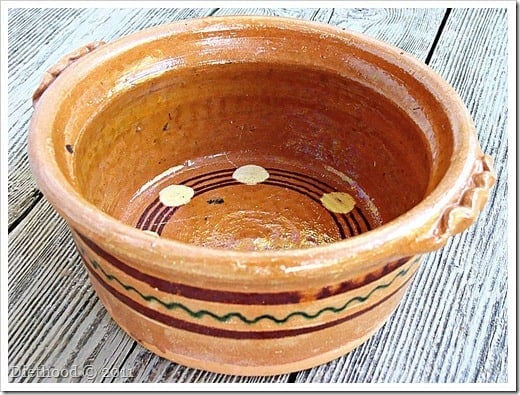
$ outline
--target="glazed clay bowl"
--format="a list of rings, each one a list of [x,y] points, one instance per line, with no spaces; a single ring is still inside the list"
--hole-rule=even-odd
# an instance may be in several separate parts
[[[437,74],[403,51],[362,35],[300,20],[259,17],[227,17],[185,21],[146,30],[107,44],[94,43],[66,57],[50,70],[34,96],[35,108],[30,127],[29,152],[32,169],[45,196],[70,225],[73,237],[98,296],[119,325],[143,346],[172,361],[202,369],[239,375],[267,375],[304,369],[341,356],[365,341],[384,323],[400,301],[425,253],[442,247],[449,237],[467,228],[477,217],[495,180],[490,157],[481,152],[470,116],[457,95]]]

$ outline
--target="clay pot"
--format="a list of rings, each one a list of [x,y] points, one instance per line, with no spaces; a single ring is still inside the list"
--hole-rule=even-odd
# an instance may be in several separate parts
[[[66,57],[48,72],[34,98],[37,102],[30,126],[29,152],[32,168],[43,193],[68,223],[95,290],[114,319],[132,337],[152,351],[175,362],[202,369],[239,375],[266,375],[305,369],[343,355],[369,338],[396,308],[426,252],[441,248],[449,237],[466,229],[477,217],[495,180],[490,157],[482,153],[467,109],[449,85],[425,65],[398,49],[359,34],[345,32],[329,26],[297,20],[261,17],[226,17],[186,21],[149,29],[104,45],[97,42]]]

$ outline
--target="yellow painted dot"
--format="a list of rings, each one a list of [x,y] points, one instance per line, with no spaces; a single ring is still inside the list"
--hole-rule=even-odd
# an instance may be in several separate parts
[[[188,186],[182,185],[171,185],[166,187],[159,192],[159,198],[162,204],[166,206],[172,207],[176,207],[181,206],[188,203],[194,195],[194,190]]]
[[[320,200],[325,207],[331,212],[344,214],[349,213],[353,209],[355,205],[355,201],[353,197],[349,194],[345,192],[331,192],[323,195]]]
[[[159,237],[159,234],[153,231],[149,230],[144,230],[143,232],[154,237]]]
[[[248,185],[254,185],[263,182],[269,178],[269,174],[266,169],[260,166],[256,165],[245,165],[236,169],[233,174],[232,177],[239,182]]]

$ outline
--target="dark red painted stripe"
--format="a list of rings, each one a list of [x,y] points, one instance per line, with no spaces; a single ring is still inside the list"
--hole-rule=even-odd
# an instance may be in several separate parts
[[[194,187],[206,181],[211,181],[225,177],[231,176],[234,170],[232,169],[222,169],[211,172],[194,176],[182,181],[181,184],[187,186]],[[335,190],[332,187],[319,180],[311,179],[323,185],[326,189],[321,188],[309,182],[309,178],[305,178],[299,174],[294,172],[270,168],[269,170],[277,173],[278,175],[300,180],[309,184],[315,187],[319,190],[325,192]],[[149,205],[144,211],[138,221],[136,227],[141,229],[141,226],[150,211],[156,204],[160,203],[158,197],[156,200]],[[143,230],[149,229],[151,219],[149,218],[146,225]],[[152,213],[152,217],[157,214],[157,209]],[[196,192],[202,190],[204,187],[195,189]],[[230,181],[235,184],[239,184],[236,180]],[[291,177],[287,177],[287,173],[291,175]],[[161,215],[165,215],[164,210]],[[192,184],[189,184],[194,181],[196,181]]]
[[[365,224],[367,230],[371,230],[372,228],[361,209],[358,207],[355,208],[355,209],[359,216],[361,217]]]
[[[139,220],[136,225],[136,228],[141,228],[142,225],[147,216],[149,211],[152,210],[153,207],[159,203],[160,203],[160,200],[158,196],[153,202],[149,204],[140,217]]]
[[[320,197],[317,198],[311,195],[307,190],[303,190],[292,184],[287,183],[282,181],[270,181],[268,180],[263,183],[270,185],[278,186],[282,187],[287,188],[300,193],[306,196],[318,204],[321,205]],[[340,239],[344,239],[348,237],[343,226],[340,222],[336,214],[329,210],[325,209],[329,214],[333,220],[340,234]],[[345,221],[348,227],[350,232],[351,230],[349,224]],[[349,233],[349,237],[353,234]]]
[[[356,234],[348,219],[350,218],[349,215],[346,215],[342,214],[341,216],[344,220],[344,221],[348,228],[348,233],[349,237],[355,236]]]
[[[350,222],[352,222],[353,223],[355,227],[355,231],[353,230],[354,235],[358,235],[362,233],[361,227],[360,226],[357,220],[354,216],[353,214],[354,210],[353,210],[346,216],[345,217],[349,224],[349,229],[350,227]]]
[[[311,180],[317,184],[319,184],[323,187],[319,187],[314,184],[311,184],[321,191],[328,192],[337,190],[331,186],[323,181],[313,177],[305,176],[300,173],[284,169],[266,168],[269,174],[276,174],[281,176],[285,176],[290,175],[288,178],[298,179],[305,182],[309,183],[309,180]]]
[[[197,182],[192,185],[186,185],[191,187],[195,186],[205,181],[223,177],[223,176],[227,176],[232,174],[230,169],[223,169],[225,170],[220,170],[192,177],[182,182],[183,186],[192,181],[197,180]],[[136,225],[136,228],[141,228],[150,211],[151,211],[154,206],[158,205],[158,206],[151,215],[151,218],[148,218],[146,225],[141,229],[145,230],[149,230],[150,222],[157,213],[157,211],[162,207],[166,207],[161,203],[158,196],[143,212],[140,217]],[[213,177],[207,177],[213,175]]]
[[[289,184],[287,181],[269,179],[261,183],[263,184],[287,188],[293,190],[306,196],[315,202],[321,204],[320,199],[310,194],[315,192],[307,189],[302,185]],[[154,221],[151,225],[151,230],[161,235],[164,228],[174,213],[170,207],[164,207],[159,215],[157,215]],[[195,189],[195,196],[198,196],[204,193],[212,191],[219,188],[234,185],[240,185],[242,184],[234,180],[230,180],[206,185]],[[327,210],[331,216],[337,227],[341,239],[347,238],[345,231],[336,214]],[[345,222],[350,230],[349,236],[354,235],[352,227],[345,218]],[[143,230],[149,229],[150,222],[147,220]]]
[[[206,181],[213,180],[225,176],[230,176],[234,173],[234,169],[222,169],[211,172],[197,175],[182,181],[181,184],[186,185],[192,187]],[[195,181],[196,181],[194,184],[188,185],[189,183]]]
[[[338,190],[337,189],[323,181],[313,177],[305,177],[299,173],[283,169],[269,168],[265,168],[270,174],[274,174],[292,179],[297,179],[304,182],[307,182],[308,184],[313,186],[320,191],[326,193]],[[361,209],[357,205],[355,209],[359,215],[362,219],[365,225],[367,230],[371,230],[372,227],[365,216]],[[361,231],[358,221],[352,216],[350,214],[354,213],[352,212],[348,215],[354,223],[360,235]],[[317,186],[316,184],[320,184],[322,187]],[[291,176],[287,176],[288,173]],[[350,229],[350,225],[348,225]]]
[[[233,304],[248,304],[261,305],[266,304],[273,305],[298,303],[301,298],[299,293],[295,291],[280,292],[274,293],[246,293],[214,290],[210,289],[196,287],[178,283],[172,282],[146,274],[126,264],[102,249],[89,239],[78,232],[75,232],[79,237],[95,254],[126,274],[140,281],[144,282],[160,291],[193,299]]]
[[[316,299],[321,299],[340,294],[358,288],[367,284],[375,281],[389,274],[397,269],[402,266],[410,260],[409,256],[408,258],[402,258],[396,261],[391,262],[386,265],[378,271],[373,272],[366,275],[361,281],[357,280],[348,280],[343,282],[338,285],[326,287],[322,288],[319,293],[316,297]]]
[[[208,336],[224,338],[241,339],[271,339],[291,337],[315,332],[336,326],[360,316],[377,307],[385,302],[407,285],[411,278],[410,277],[400,285],[397,289],[374,304],[364,309],[339,319],[318,325],[300,328],[263,331],[240,331],[211,327],[179,319],[154,310],[141,304],[118,291],[104,281],[95,270],[90,267],[90,264],[85,264],[88,270],[97,280],[102,286],[122,303],[128,306],[139,313],[156,321],[174,328]]]
[[[160,235],[161,235],[164,228],[169,222],[171,218],[177,210],[180,207],[173,207],[168,206],[164,207],[159,216],[158,215],[152,225],[151,230],[155,232]]]
[[[152,221],[157,215],[161,210],[161,209],[165,207],[160,201],[159,203],[153,211],[152,209],[152,211],[144,223],[142,227],[143,230],[145,230],[149,229],[150,225],[152,222]]]
[[[315,188],[319,191],[325,193],[336,191],[336,189],[323,181],[313,177],[306,177],[298,173],[292,171],[273,168],[266,168],[270,175],[277,175],[281,177],[285,177],[289,179],[301,181]],[[349,229],[349,234],[353,235],[362,234],[361,228],[357,220],[354,216],[353,210],[351,213],[340,215]],[[356,208],[366,225],[366,231],[373,229],[368,222],[361,210],[357,206]],[[350,223],[351,220],[354,223],[357,233],[355,232]]]
[[[164,210],[163,213],[164,219],[163,217],[160,222],[156,223],[154,223],[154,228],[153,226],[152,230],[157,232],[157,234],[161,235],[164,229],[164,228],[169,222],[176,211],[177,211],[178,207],[168,207],[168,210]],[[165,216],[164,214],[165,212],[166,214]]]
[[[152,230],[160,235],[175,212],[174,210],[161,204],[158,198],[148,206],[142,214],[139,219],[136,227],[145,230]],[[303,188],[309,192],[315,192],[309,189],[309,186],[316,188],[319,191],[324,193],[335,190],[332,186],[318,179],[311,177],[306,177],[298,173],[291,171],[272,168],[267,168],[271,175],[282,177],[282,180],[274,180],[283,182],[283,177],[290,180],[303,182],[307,185],[293,184],[297,187]],[[344,213],[338,218],[333,212],[332,215],[334,221],[339,230],[341,239],[356,235],[362,233],[361,228],[357,220],[354,216],[354,211],[346,215]],[[200,175],[194,176],[181,182],[184,186],[194,181],[189,187],[194,187],[204,182],[217,180],[232,174],[232,169],[223,169]],[[214,183],[200,187],[195,189],[196,196],[205,192],[213,190],[219,187],[239,184],[233,180],[228,181],[224,181],[219,184]],[[358,213],[364,222],[368,231],[372,228],[360,209],[356,207]],[[340,224],[339,219],[340,217],[348,228],[347,234],[344,227]],[[157,204],[159,205],[149,214],[150,210]],[[356,230],[352,227],[351,222],[354,224]],[[304,193],[309,197],[311,197],[308,193]],[[319,203],[315,198],[314,201]]]
[[[197,188],[194,189],[195,193],[195,197],[209,191],[222,187],[237,185],[245,185],[233,179],[229,179],[220,182],[216,182],[211,184],[205,184],[204,186]]]
[[[222,303],[233,304],[272,305],[291,304],[298,303],[302,297],[299,292],[295,291],[252,293],[224,291],[196,287],[168,281],[164,279],[158,278],[142,272],[126,264],[102,249],[89,239],[78,232],[74,231],[80,240],[92,250],[95,254],[126,274],[159,290],[168,293],[192,299],[210,301]],[[385,265],[383,269],[369,274],[357,281],[346,281],[331,287],[325,287],[317,293],[316,299],[321,299],[337,295],[361,287],[386,275],[395,270],[406,263],[411,258],[403,258]]]
[[[163,208],[159,215],[155,219],[153,223],[152,222],[151,230],[161,235],[164,228],[171,218],[177,209],[177,207],[162,206]],[[194,197],[195,197],[205,192],[216,189],[222,187],[232,185],[236,185],[241,184],[234,180],[230,180],[219,183],[211,184],[200,187],[194,189],[195,193]],[[150,229],[148,228],[143,228],[143,230]]]
[[[159,202],[158,197],[144,210],[137,223],[136,227],[145,230],[149,230],[151,225],[151,230],[161,233],[168,221],[174,213]],[[332,186],[317,178],[304,176],[299,173],[290,170],[271,168],[266,168],[270,175],[274,175],[303,182],[315,188],[319,191],[325,193],[336,190]],[[204,182],[218,179],[232,175],[233,169],[222,169],[200,175],[194,176],[183,181],[182,184],[192,187],[199,185]],[[348,235],[354,235],[362,233],[360,226],[357,220],[354,216],[354,211],[346,215],[342,214],[341,217],[349,229]],[[357,212],[363,221],[367,230],[373,229],[363,213],[357,206],[356,208]],[[201,193],[215,189],[214,184],[209,184],[195,190]],[[221,183],[222,186],[227,185],[235,185],[235,181]],[[352,227],[350,222],[353,221],[356,231]],[[342,229],[341,233],[343,233],[343,227],[337,224],[339,229]],[[151,214],[149,214],[152,208],[157,205]],[[162,221],[166,215],[168,220]],[[341,235],[342,240],[347,237]],[[155,220],[153,224],[151,223],[155,216]],[[193,185],[187,185],[194,181]],[[297,186],[304,187],[302,185]]]

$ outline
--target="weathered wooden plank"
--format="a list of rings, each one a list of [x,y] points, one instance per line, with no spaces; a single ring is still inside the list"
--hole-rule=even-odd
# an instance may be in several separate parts
[[[398,8],[335,8],[328,23],[350,30],[366,34],[402,49],[422,60],[424,60],[429,52],[446,10],[442,8],[420,8],[416,9]]]
[[[215,11],[214,16],[239,15],[258,15],[273,16],[288,17],[311,20],[314,18],[320,9],[318,8],[297,8],[293,9],[287,8],[238,8],[227,7],[221,8]]]
[[[462,235],[453,238],[442,250],[429,255],[400,306],[390,320],[375,336],[357,350],[331,363],[299,374],[296,381],[319,382],[443,382],[447,383],[470,382],[507,383],[507,239],[505,235],[507,227],[507,61],[507,27],[505,10],[489,9],[455,9],[451,13],[429,64],[453,85],[467,105],[474,119],[484,150],[495,157],[498,182],[491,195],[490,202],[475,225]]]
[[[90,364],[94,365],[96,356],[101,352],[106,355],[102,362],[109,362],[124,358],[125,354],[132,346],[133,341],[122,334],[118,327],[110,318],[90,287],[86,273],[73,246],[70,234],[65,224],[51,208],[46,201],[42,199],[9,237],[9,362],[14,382],[48,381],[45,377],[27,377],[16,373],[16,369],[77,367],[82,368]],[[118,346],[109,347],[110,342],[99,341],[112,334],[118,341]]]
[[[505,382],[507,329],[505,308],[507,277],[505,268],[507,248],[498,229],[505,229],[507,208],[505,204],[507,167],[506,108],[504,16],[496,11],[455,10],[451,16],[430,63],[456,87],[472,112],[485,150],[495,156],[500,180],[491,197],[492,202],[476,226],[462,236],[455,238],[441,251],[428,257],[396,314],[372,339],[353,352],[328,364],[294,375],[285,375],[259,379],[219,375],[178,366],[148,352],[125,335],[109,317],[91,289],[66,227],[45,201],[40,201],[9,235],[9,366],[33,368],[41,366],[63,368],[93,366],[94,377],[61,378],[57,381],[204,382],[281,382],[294,379],[301,382]],[[34,70],[44,70],[60,56],[83,43],[99,38],[93,33],[106,30],[105,40],[172,18],[178,13],[183,18],[193,17],[198,10],[142,10],[68,10],[58,17],[52,10],[18,10],[10,15],[10,72],[14,73],[23,90],[10,83],[10,130],[9,163],[19,163],[9,169],[9,221],[17,219],[16,207],[26,210],[33,202],[20,204],[35,186],[25,179],[28,173],[24,151],[25,140],[18,134],[25,132],[31,109],[19,96],[25,91],[29,98],[40,77]],[[412,53],[421,59],[425,59],[444,10],[333,10],[225,10],[215,13],[273,13],[334,23],[381,38]],[[48,20],[54,30],[67,29],[70,37],[78,21],[88,25],[76,36],[86,40],[79,43],[70,38],[70,50],[55,41],[41,22]],[[22,59],[30,58],[31,40],[38,45],[50,40],[34,69],[23,65]],[[11,376],[12,381],[46,381],[41,378]],[[25,124],[12,118],[12,113],[26,118]],[[471,65],[467,64],[467,53],[472,53]],[[488,105],[478,100],[482,97],[489,98]],[[14,39],[20,40],[24,45],[12,45]],[[495,79],[486,78],[490,69]]]
[[[8,86],[9,102],[9,139],[8,222],[10,227],[41,198],[29,169],[25,146],[29,121],[32,113],[31,96],[45,70],[51,66],[63,55],[86,43],[100,39],[109,41],[126,34],[148,27],[175,20],[207,15],[216,11],[215,15],[248,14],[274,15],[321,21],[369,34],[381,38],[414,54],[422,54],[425,47],[431,46],[431,39],[442,17],[443,9],[406,11],[379,9],[325,9],[309,8],[303,9],[223,8],[218,10],[208,9],[123,9],[117,10],[117,18],[111,17],[109,12],[95,9],[10,9],[8,19],[10,27],[8,32],[9,44],[8,48],[9,80]],[[395,26],[408,26],[399,29]],[[390,28],[384,28],[388,24]]]
[[[87,290],[89,286],[85,272],[79,270],[80,263],[72,248],[72,244],[65,226],[61,222],[60,236],[46,232],[40,232],[41,239],[35,244],[43,250],[28,250],[28,255],[21,254],[17,246],[25,246],[25,234],[30,235],[34,230],[27,231],[26,220],[23,226],[12,234],[13,245],[11,262],[25,260],[26,265],[16,265],[10,274],[10,280],[13,285],[10,289],[10,301],[26,299],[25,304],[11,306],[15,316],[20,315],[24,321],[29,317],[37,317],[36,311],[55,311],[57,315],[45,316],[44,320],[29,323],[13,320],[10,327],[11,343],[10,362],[15,366],[45,366],[50,363],[55,367],[79,366],[83,367],[89,364],[99,372],[104,368],[120,367],[123,373],[131,372],[130,377],[123,375],[104,379],[120,381],[201,381],[206,382],[251,380],[238,377],[217,375],[183,368],[155,356],[134,343],[120,331],[108,317],[91,291],[85,295],[73,293],[74,297],[69,297],[65,294],[48,294],[43,299],[37,291],[41,289],[70,289],[70,284],[62,282],[56,273],[73,271],[81,273],[82,277],[74,279],[74,284],[79,284]],[[31,13],[32,17],[53,18],[57,30],[62,29],[59,21],[68,26],[80,20],[83,28],[76,36],[83,39],[93,28],[105,24],[109,21],[106,13],[99,13],[94,10],[66,11],[64,19],[46,11],[42,15]],[[303,10],[284,10],[248,9],[236,10],[218,10],[217,14],[267,14],[328,21],[332,15],[332,10],[307,9]],[[124,10],[123,14],[117,16],[121,23],[115,27],[116,31],[107,31],[102,38],[108,40],[126,33],[126,28],[135,17],[139,26],[140,17],[131,10]],[[56,58],[74,48],[62,48],[62,41],[49,44],[42,60],[41,71],[52,65]],[[39,203],[30,218],[43,213],[42,224],[60,223],[56,215],[42,209],[42,203]],[[20,59],[28,56],[31,46],[17,46],[12,65],[16,65],[16,55]],[[42,31],[36,31],[29,39],[51,40],[53,36]],[[67,317],[81,305],[83,314],[77,317],[80,323],[71,322]],[[53,296],[62,301],[48,310],[40,303],[50,303]],[[24,81],[26,92],[33,93],[29,88],[40,80],[38,76],[31,83]],[[148,9],[147,22],[152,25],[154,21],[150,16],[161,14]],[[65,257],[75,264],[73,268],[61,267]],[[66,250],[48,249],[49,244],[57,243]],[[17,34],[23,34],[24,28],[13,29],[13,41]],[[270,378],[271,382],[288,380],[286,376]],[[39,262],[54,261],[53,265],[41,266]],[[30,26],[30,18],[24,15],[25,25]],[[98,39],[100,35],[86,39],[82,43]],[[98,373],[92,380],[99,381],[103,379]],[[183,17],[189,17],[191,12],[187,10]],[[16,158],[10,158],[10,163],[16,163]],[[39,335],[34,337],[34,328]],[[35,283],[34,278],[39,279],[40,283]],[[23,315],[16,308],[24,310]],[[14,21],[19,16],[15,12]],[[30,116],[30,107],[26,115]],[[76,378],[83,381],[87,378]],[[118,352],[113,354],[115,348]]]
[[[51,208],[44,199],[35,202],[35,206],[9,235],[9,354],[10,380],[14,382],[98,382],[123,381],[274,382],[287,380],[288,375],[265,378],[250,378],[220,375],[191,369],[171,363],[147,351],[125,334],[110,317],[92,290],[85,271],[75,250],[67,226]],[[14,109],[11,113],[11,130],[18,130],[10,138],[10,153],[9,162],[13,167],[10,191],[20,192],[9,196],[14,200],[23,195],[24,181],[32,186],[32,179],[24,179],[23,174],[28,174],[28,169],[20,169],[20,163],[26,161],[24,154],[26,133],[25,127],[31,112],[29,98],[43,71],[63,54],[86,42],[101,38],[107,41],[135,30],[176,19],[184,19],[209,14],[214,10],[156,10],[118,10],[116,14],[107,11],[89,10],[64,10],[63,15],[56,10],[15,10],[10,16],[10,42],[21,41],[21,45],[11,45],[12,78],[21,85],[20,89],[13,89]],[[23,40],[51,40],[46,44],[51,47],[29,64],[20,65],[21,60],[31,55],[31,43]],[[60,35],[61,42],[45,29],[23,36],[26,29],[39,19],[50,19],[55,33]],[[44,368],[67,372],[75,377],[47,377],[40,375],[24,375],[22,370]],[[41,73],[21,72],[20,66],[27,70],[38,69]],[[62,42],[65,35],[72,37],[67,45]],[[23,123],[17,118],[23,115],[27,118]],[[32,74],[41,74],[34,78]]]
[[[131,9],[127,8],[118,10],[88,9],[8,9],[8,99],[8,111],[9,143],[8,150],[8,221],[10,228],[40,197],[28,164],[26,149],[27,132],[32,109],[31,97],[46,69],[50,67],[62,56],[90,42],[98,40],[110,41],[127,34],[149,27],[176,20],[210,15],[215,9],[174,9],[170,8],[154,9]]]
[[[430,358],[439,366],[438,379],[449,381],[506,382],[508,353],[502,342],[507,340],[507,236],[507,163],[508,153],[507,120],[507,52],[507,11],[503,9],[454,9],[446,27],[446,35],[442,35],[430,65],[452,84],[466,104],[473,118],[484,151],[495,158],[498,181],[491,195],[490,203],[475,227],[461,241],[462,245],[452,254],[451,261],[464,266],[464,277],[458,288],[459,292],[449,295],[458,304],[447,322],[457,325],[446,325],[442,332],[455,335],[460,347],[452,348],[441,343],[441,350],[453,355],[453,363],[449,366],[442,364],[438,358]]]

